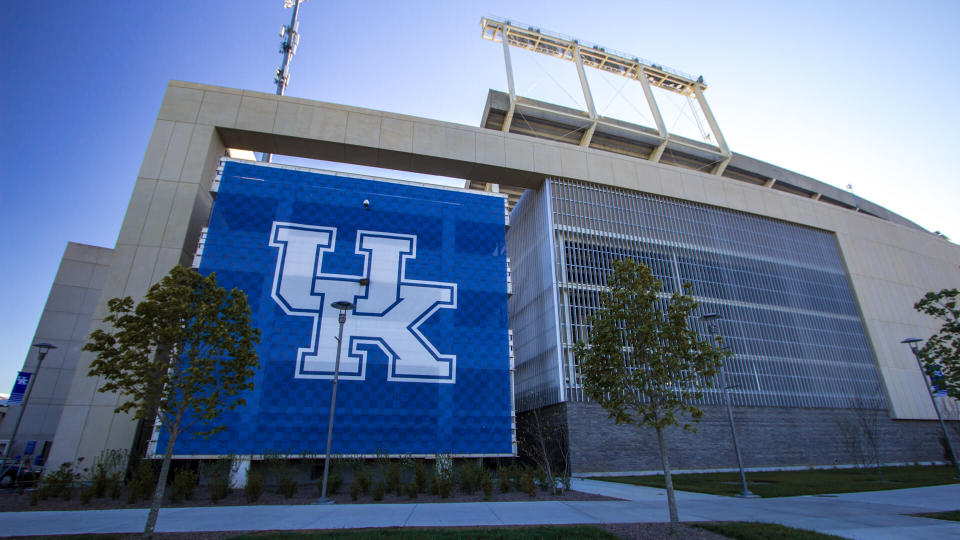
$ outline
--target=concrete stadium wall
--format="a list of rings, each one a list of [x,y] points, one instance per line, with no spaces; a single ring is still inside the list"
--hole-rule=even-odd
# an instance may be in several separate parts
[[[22,451],[27,441],[38,441],[35,456],[41,452],[44,441],[53,440],[82,353],[80,349],[86,342],[94,310],[100,298],[112,255],[111,249],[69,242],[66,247],[36,330],[31,343],[49,343],[58,347],[49,351],[38,373],[36,368],[38,357],[37,349],[31,347],[21,370],[34,373],[33,388],[19,427],[15,445],[10,455],[14,456]],[[10,406],[0,428],[0,440],[10,440],[21,406]]]
[[[920,373],[907,349],[898,342],[908,336],[928,337],[937,327],[934,321],[913,312],[912,305],[925,291],[957,285],[960,247],[925,232],[790,194],[690,170],[563,143],[422,118],[262,93],[173,81],[167,89],[132,194],[101,297],[93,317],[92,328],[101,327],[107,299],[127,295],[137,300],[176,264],[190,264],[201,227],[206,224],[212,204],[208,189],[218,161],[227,147],[451,176],[522,187],[535,187],[550,175],[611,185],[726,207],[834,231],[846,262],[886,386],[893,418],[935,419]],[[96,392],[102,382],[85,376],[91,357],[81,356],[57,431],[50,464],[95,456],[105,448],[130,448],[136,426],[129,416],[113,414],[118,396]]]

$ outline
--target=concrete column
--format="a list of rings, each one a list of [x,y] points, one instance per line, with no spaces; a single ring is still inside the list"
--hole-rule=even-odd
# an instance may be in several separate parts
[[[231,468],[230,475],[230,486],[236,489],[241,489],[246,487],[248,474],[251,464],[251,460],[248,456],[241,458],[236,458]]]
[[[581,140],[579,144],[583,147],[588,147],[596,128],[597,122],[597,113],[584,68],[579,45],[574,45],[573,54],[583,92],[591,123]]]
[[[502,33],[503,34],[502,41],[507,79],[509,96],[509,108],[503,123],[502,132],[509,132],[515,110],[516,100],[515,86],[508,40],[508,32],[505,28]]]
[[[654,162],[659,162],[666,147],[668,136],[668,132],[666,128],[648,80],[641,65],[637,79],[641,84],[646,99],[652,115],[654,119],[658,133],[661,138],[661,143],[653,151],[649,159]]]
[[[88,332],[105,327],[103,319],[107,314],[107,300],[130,295],[136,302],[175,265],[190,265],[201,229],[207,222],[213,203],[208,190],[218,161],[226,150],[211,122],[198,122],[205,91],[172,83],[168,88],[141,166],[111,260],[105,283]],[[81,457],[91,461],[106,449],[131,449],[138,423],[130,415],[113,413],[121,401],[119,394],[97,392],[103,381],[87,376],[94,355],[85,352],[79,359],[56,434],[48,463],[54,469],[64,462],[75,462]]]

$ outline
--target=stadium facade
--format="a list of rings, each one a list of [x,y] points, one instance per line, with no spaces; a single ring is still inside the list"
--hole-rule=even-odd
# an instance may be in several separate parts
[[[216,255],[204,244],[200,268],[222,261],[241,283],[245,266],[265,265],[254,279],[262,308],[277,312],[275,281],[261,275],[276,267],[280,240],[277,224],[301,223],[288,212],[303,201],[323,202],[301,194],[286,201],[288,214],[257,214],[263,193],[235,205],[211,189],[230,148],[462,178],[478,197],[502,203],[496,192],[508,194],[511,210],[503,254],[472,234],[494,234],[492,227],[457,227],[457,211],[433,221],[415,217],[431,189],[407,185],[410,217],[363,226],[362,198],[392,194],[398,184],[372,179],[311,179],[283,173],[270,197],[291,197],[300,182],[346,182],[351,211],[311,211],[322,219],[307,226],[344,228],[344,245],[360,255],[360,230],[396,235],[455,234],[451,247],[495,266],[499,256],[509,258],[514,294],[506,295],[502,269],[474,295],[509,306],[515,365],[513,393],[498,379],[497,443],[486,449],[439,447],[434,451],[473,455],[512,454],[502,408],[514,398],[518,416],[544,412],[565,436],[574,472],[616,472],[657,469],[656,446],[650,435],[630,426],[615,426],[601,409],[584,398],[572,345],[587,334],[586,319],[595,308],[605,272],[614,258],[633,257],[649,265],[670,291],[689,281],[703,310],[721,314],[720,328],[734,352],[726,367],[747,467],[853,464],[860,439],[851,426],[873,425],[885,463],[943,460],[934,410],[913,357],[900,342],[904,337],[932,335],[938,325],[911,308],[924,292],[957,284],[960,247],[885,209],[820,182],[744,156],[730,154],[723,167],[714,167],[716,149],[613,120],[598,122],[584,113],[491,91],[479,127],[249,91],[172,81],[165,94],[89,329],[101,328],[107,299],[128,294],[137,300],[174,265],[192,265],[205,226]],[[91,357],[74,349],[61,361],[76,364],[71,385],[65,391],[49,464],[95,456],[105,448],[133,448],[139,427],[128,416],[115,414],[118,396],[96,392],[100,381],[86,376]],[[708,393],[703,402],[707,414],[699,434],[672,433],[672,460],[678,468],[728,468],[735,464],[719,393]],[[302,430],[327,426],[305,403],[311,391],[297,388],[279,413],[249,433],[281,427],[286,433],[267,450],[298,449]],[[278,388],[304,383],[293,375],[310,344],[279,331],[263,330],[284,353],[276,372],[288,374]],[[474,345],[457,343],[457,316],[438,310],[437,328],[424,330],[438,354],[469,354]],[[376,368],[378,388],[358,392],[356,406],[403,410],[405,403],[383,395],[394,390],[385,376],[390,351],[374,343],[384,364]],[[485,319],[497,345],[479,356],[501,374],[510,370],[503,320]],[[240,238],[253,233],[258,259],[250,263],[218,228],[218,212],[233,214]],[[362,271],[338,246],[339,267],[312,269],[314,279],[325,273],[361,277]],[[457,400],[457,384],[429,384],[432,393],[446,391],[467,416],[486,407],[482,402]],[[432,275],[422,265],[410,279],[446,284],[461,280],[463,272]],[[263,166],[230,161],[232,179],[273,174],[240,170]],[[440,397],[421,403],[435,415],[448,414]],[[372,423],[388,431],[393,421],[407,431],[418,428],[384,416]],[[956,401],[940,398],[941,411],[956,421]],[[351,419],[361,431],[370,418],[361,411]],[[584,119],[592,123],[591,139],[582,145]],[[212,455],[208,448],[184,449],[182,455]],[[399,452],[421,453],[394,440]],[[467,197],[466,191],[449,190],[444,196]],[[430,442],[435,446],[458,440],[455,436]],[[287,430],[285,422],[311,420]],[[236,425],[260,417],[252,411]],[[326,370],[327,358],[309,369]],[[520,113],[524,122],[505,120]]]

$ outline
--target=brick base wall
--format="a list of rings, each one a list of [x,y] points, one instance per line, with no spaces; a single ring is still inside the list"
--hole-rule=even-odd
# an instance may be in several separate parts
[[[854,464],[864,460],[872,462],[872,446],[865,440],[863,424],[872,425],[871,431],[878,434],[880,461],[887,462],[943,461],[948,459],[942,443],[942,434],[938,422],[890,420],[886,411],[876,411],[876,421],[872,421],[869,410],[859,419],[856,412],[843,409],[734,408],[734,416],[745,468]],[[593,403],[567,403],[562,405],[566,413],[572,468],[574,473],[641,471],[662,469],[654,429],[626,425],[616,425],[601,407]],[[722,407],[707,407],[696,434],[672,427],[667,429],[666,436],[671,467],[675,469],[733,468],[737,467],[726,410]],[[954,447],[960,449],[960,423],[953,421],[947,425]]]

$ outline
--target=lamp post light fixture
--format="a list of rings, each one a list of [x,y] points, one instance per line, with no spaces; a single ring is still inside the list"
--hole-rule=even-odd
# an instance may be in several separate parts
[[[721,364],[720,371],[721,383],[724,400],[728,414],[729,423],[735,452],[742,483],[742,491],[736,496],[746,498],[754,498],[759,497],[749,490],[746,478],[740,450],[734,421],[729,393],[729,387],[726,380],[725,373],[725,365]],[[709,330],[714,337],[718,345],[722,347],[721,339],[716,321],[719,319],[719,315],[711,312],[701,316],[701,320],[706,322]]]
[[[18,431],[24,412],[29,401],[32,390],[39,375],[41,365],[50,350],[58,348],[56,346],[48,343],[36,343],[31,346],[38,349],[38,360],[36,370],[29,382],[12,432],[11,437],[4,451],[2,464],[5,464],[12,448],[15,443]]]
[[[903,340],[900,342],[909,346],[916,360],[935,411],[940,425],[943,432],[943,436],[945,440],[953,461],[958,471],[956,479],[960,479],[960,463],[954,450],[940,412],[936,402],[932,387],[922,363],[919,354],[919,344],[922,340],[914,337]]]
[[[331,451],[331,447],[337,394],[342,343],[342,339],[344,324],[346,320],[346,312],[353,309],[355,307],[353,303],[346,301],[332,302],[331,306],[339,311],[338,321],[339,325],[339,332],[337,338],[337,350],[332,390],[332,394],[329,415],[327,440],[322,483],[321,496],[317,503],[326,504],[332,504],[334,500],[327,498],[327,484]]]

